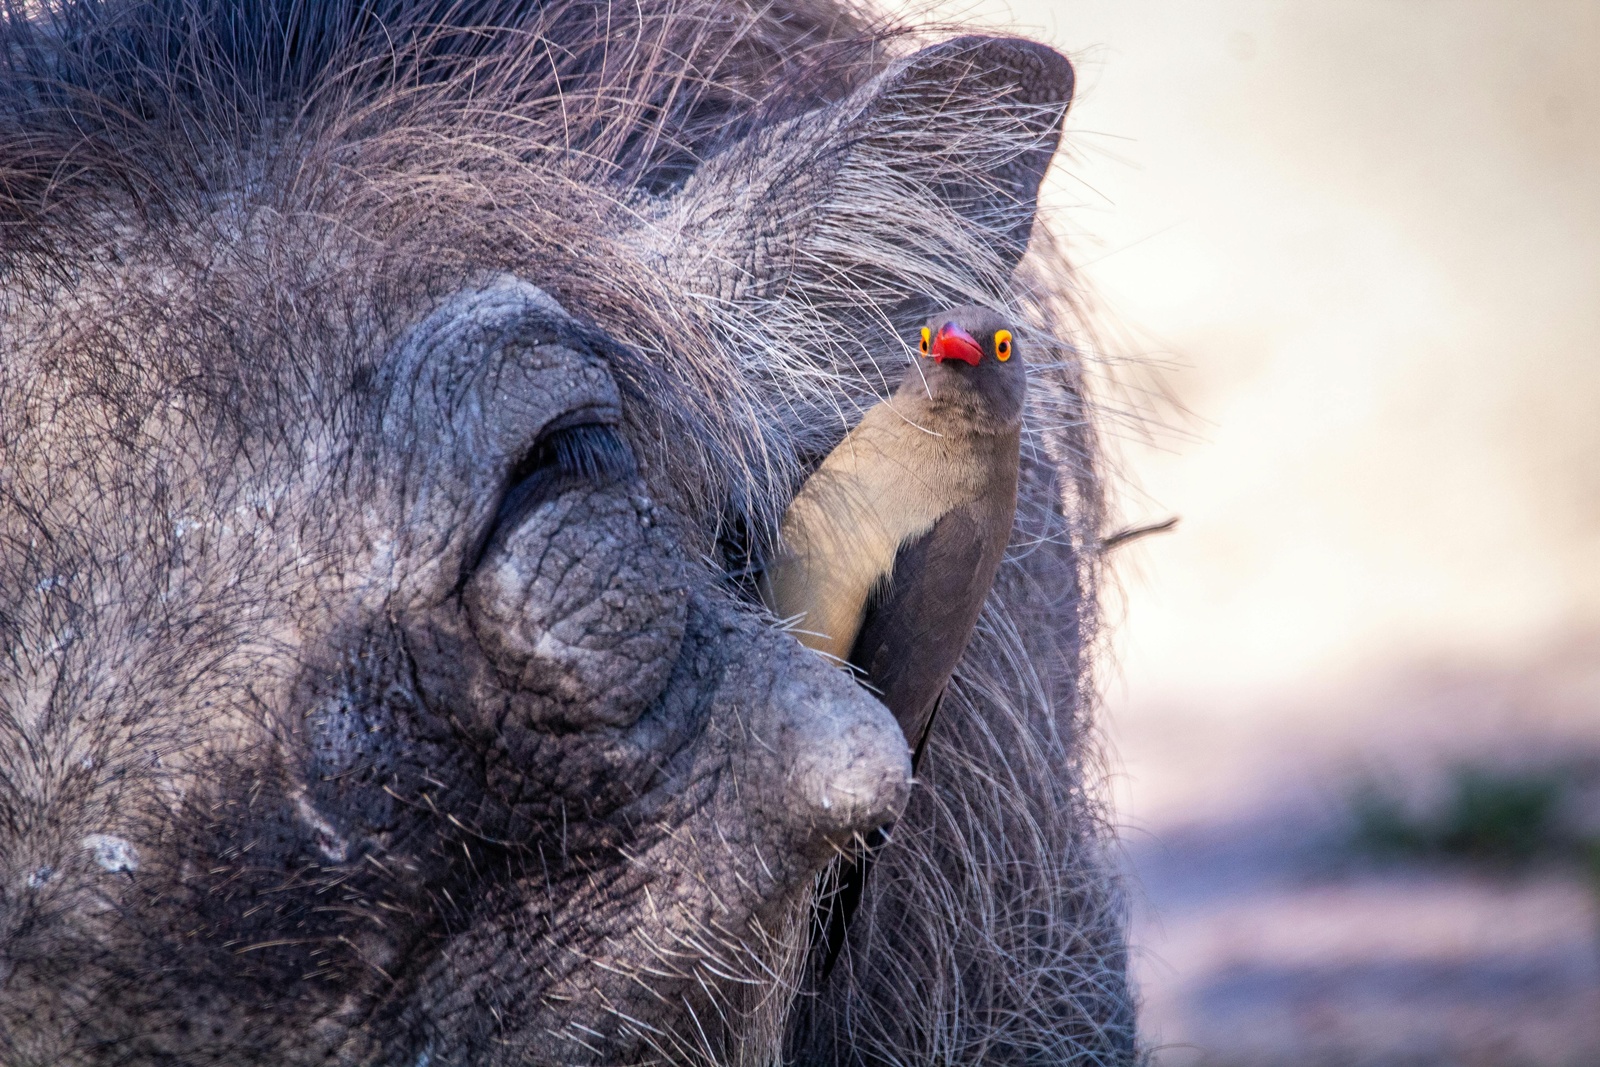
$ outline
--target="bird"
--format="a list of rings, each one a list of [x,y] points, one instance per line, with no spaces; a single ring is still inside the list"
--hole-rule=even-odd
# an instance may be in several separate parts
[[[933,316],[920,328],[917,359],[889,398],[873,406],[801,486],[780,522],[776,549],[757,582],[764,603],[804,644],[849,669],[894,714],[912,754],[913,772],[923,755],[940,700],[972,634],[1005,552],[1015,518],[1020,442],[1028,377],[1013,333],[1002,316],[987,307],[965,305]],[[819,977],[831,972],[859,904],[872,859],[888,837],[882,828],[839,858],[824,877],[813,940],[826,941]]]

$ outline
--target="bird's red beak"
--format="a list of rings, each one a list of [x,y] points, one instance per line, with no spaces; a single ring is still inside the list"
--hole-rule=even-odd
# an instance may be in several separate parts
[[[929,353],[932,358],[941,363],[948,359],[957,359],[976,367],[981,362],[982,350],[977,341],[953,322],[948,322],[941,326],[931,344]]]

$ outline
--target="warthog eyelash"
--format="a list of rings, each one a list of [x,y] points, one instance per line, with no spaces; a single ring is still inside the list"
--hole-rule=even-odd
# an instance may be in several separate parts
[[[510,473],[499,506],[463,572],[462,585],[494,546],[517,529],[538,506],[578,483],[599,485],[632,477],[638,468],[631,448],[614,426],[602,423],[581,423],[562,427],[543,435]]]

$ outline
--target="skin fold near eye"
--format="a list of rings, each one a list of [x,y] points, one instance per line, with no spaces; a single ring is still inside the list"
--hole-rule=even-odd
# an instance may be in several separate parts
[[[510,474],[509,485],[478,550],[472,554],[469,570],[476,568],[485,556],[506,533],[520,525],[531,511],[572,485],[583,483],[598,484],[631,478],[638,469],[632,452],[616,427],[595,423],[581,423],[546,434]]]

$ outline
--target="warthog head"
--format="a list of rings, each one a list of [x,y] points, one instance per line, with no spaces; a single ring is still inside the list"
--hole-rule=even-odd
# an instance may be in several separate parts
[[[22,1065],[1123,1062],[1133,1048],[1115,895],[1104,873],[1085,731],[1098,503],[1079,372],[1047,247],[1027,256],[1036,198],[1072,90],[1072,68],[1055,51],[1017,39],[964,37],[928,45],[820,0],[747,7],[739,0],[250,0],[46,0],[0,7],[0,1064]],[[798,483],[910,361],[905,341],[931,307],[986,302],[1030,325],[1031,399],[1015,542],[915,786],[899,729],[877,701],[762,615],[750,580]],[[843,842],[898,819],[846,959],[820,991],[804,966],[812,878]]]

